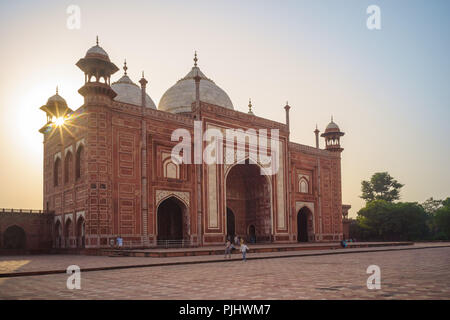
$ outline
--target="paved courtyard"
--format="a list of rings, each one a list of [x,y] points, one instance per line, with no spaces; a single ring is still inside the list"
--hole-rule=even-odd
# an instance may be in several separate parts
[[[224,262],[183,265],[159,266],[103,271],[81,272],[81,290],[70,290],[66,288],[67,274],[62,274],[0,278],[0,299],[197,299],[201,300],[214,299],[406,299],[450,299],[450,247],[410,250],[387,251],[279,258],[257,260]],[[381,270],[381,290],[368,290],[366,283],[369,276],[366,272],[368,265],[378,265]],[[15,263],[19,269],[24,260],[10,260],[9,263]],[[98,263],[101,259],[109,261],[116,258],[102,257],[94,257]]]

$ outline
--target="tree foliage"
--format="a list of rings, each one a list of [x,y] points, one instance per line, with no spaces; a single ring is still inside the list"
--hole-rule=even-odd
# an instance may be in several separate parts
[[[388,172],[379,172],[372,175],[371,179],[368,181],[362,181],[362,185],[361,189],[362,193],[361,198],[368,202],[376,200],[383,200],[388,202],[392,202],[400,198],[400,190],[404,185],[400,183],[391,176],[390,176]]]
[[[443,200],[436,200],[431,197],[421,204],[425,211],[429,214],[433,215],[437,210],[443,206]]]
[[[437,235],[436,233],[436,239],[443,240],[450,240],[450,197],[449,197],[443,201],[442,202],[443,206],[436,210],[434,214],[434,218]]]
[[[357,223],[358,226],[353,226],[353,231],[359,235],[359,239],[364,240],[389,241],[409,241],[427,238],[428,230],[427,222],[428,216],[423,207],[416,203],[394,203],[384,200],[375,200],[370,202],[358,212]],[[351,235],[351,237],[356,237],[356,235]]]

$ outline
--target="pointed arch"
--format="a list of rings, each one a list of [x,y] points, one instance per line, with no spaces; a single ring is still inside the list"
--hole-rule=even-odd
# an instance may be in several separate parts
[[[80,143],[77,147],[76,153],[75,168],[75,179],[78,180],[83,176],[84,172],[84,144]]]
[[[268,242],[272,241],[274,231],[273,206],[273,196],[272,181],[270,175],[261,173],[268,173],[260,164],[247,157],[244,162],[235,163],[228,168],[224,174],[224,182],[225,208],[233,207],[235,216],[235,231],[236,235],[247,238],[248,241],[261,242]],[[250,230],[251,224],[253,226]]]
[[[68,151],[65,156],[64,163],[64,182],[67,183],[71,182],[72,181],[73,173],[73,156],[71,151]]]
[[[177,240],[188,240],[190,237],[190,230],[189,211],[184,202],[175,196],[170,196],[160,201],[157,207],[156,214],[157,237],[158,241]]]
[[[62,173],[61,166],[61,159],[59,156],[55,158],[53,169],[53,175],[54,181],[53,179],[54,185],[55,187],[61,185],[61,178]]]

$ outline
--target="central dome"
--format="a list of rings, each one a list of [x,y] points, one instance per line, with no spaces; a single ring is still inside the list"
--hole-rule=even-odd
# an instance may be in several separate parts
[[[158,109],[164,111],[175,113],[189,112],[192,111],[191,105],[196,101],[196,90],[194,77],[199,76],[200,78],[200,101],[230,109],[234,109],[232,102],[226,92],[219,87],[211,80],[206,77],[196,65],[195,65],[189,73],[185,77],[181,79],[173,86],[166,91],[162,97],[159,103]]]

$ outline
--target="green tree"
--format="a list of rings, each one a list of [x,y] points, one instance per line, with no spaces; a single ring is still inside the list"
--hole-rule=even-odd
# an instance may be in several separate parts
[[[436,200],[431,197],[421,204],[428,216],[428,220],[427,223],[430,233],[430,234],[435,235],[438,233],[438,229],[436,223],[435,214],[443,205],[443,200]]]
[[[400,198],[400,190],[404,185],[400,183],[392,177],[390,176],[388,172],[379,172],[372,175],[371,179],[368,181],[362,181],[362,193],[361,198],[368,202],[376,200],[384,200],[388,202],[392,202]]]
[[[443,240],[450,240],[450,197],[449,197],[442,202],[443,206],[436,211],[434,215],[435,225],[438,231],[436,235],[435,234],[436,239]]]
[[[443,206],[443,200],[436,200],[431,197],[421,204],[425,211],[430,214],[434,214],[437,210]]]
[[[360,234],[364,240],[392,241],[405,240],[411,241],[412,240],[423,239],[427,236],[428,230],[427,223],[427,215],[422,206],[416,203],[392,203],[385,200],[375,200],[366,204],[366,206],[359,211],[357,219],[359,228],[354,227],[354,231]]]

